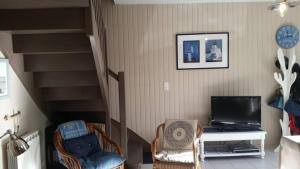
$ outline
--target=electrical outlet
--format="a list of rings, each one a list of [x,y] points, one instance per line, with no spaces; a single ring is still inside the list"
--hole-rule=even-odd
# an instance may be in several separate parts
[[[170,86],[169,82],[164,82],[164,89],[165,91],[169,91],[170,90]]]

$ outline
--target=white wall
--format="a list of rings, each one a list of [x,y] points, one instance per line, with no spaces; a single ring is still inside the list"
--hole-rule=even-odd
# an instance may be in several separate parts
[[[45,157],[43,157],[45,155],[44,150],[44,129],[47,123],[46,117],[42,114],[41,110],[37,107],[30,96],[26,91],[24,87],[10,66],[9,71],[9,96],[4,98],[0,98],[0,134],[4,133],[8,129],[14,130],[14,123],[20,125],[20,133],[23,133],[37,130],[41,130],[41,137],[42,143],[41,147],[42,151],[42,163],[45,167]],[[7,142],[7,137],[3,138],[5,139],[0,140],[1,147],[0,148],[0,169],[6,169],[6,152],[5,145]],[[5,121],[3,118],[6,114],[12,115],[13,111],[18,111],[19,109],[23,114],[14,120]]]
[[[48,123],[47,119],[36,105],[31,96],[27,91],[23,84],[23,83],[27,85],[27,89],[31,92],[33,91],[32,75],[28,73],[23,73],[23,59],[22,55],[17,55],[13,54],[12,49],[11,36],[9,33],[1,32],[0,35],[0,50],[9,58],[9,62],[13,65],[14,69],[13,71],[12,66],[9,67],[9,97],[0,98],[0,134],[4,133],[8,129],[14,130],[14,124],[20,125],[20,134],[37,130],[41,130],[41,138],[42,160],[42,166],[45,166],[44,133],[44,128]],[[0,169],[6,169],[7,164],[6,159],[6,152],[5,145],[7,141],[7,137],[0,141]],[[13,113],[13,112],[21,111],[23,114],[14,120],[4,121],[3,117],[7,114],[11,115]],[[14,70],[18,71],[18,77]],[[22,82],[20,81],[19,77],[22,78]]]
[[[108,60],[109,68],[116,72],[125,70],[127,120],[128,126],[148,141],[151,142],[154,137],[156,127],[166,119],[197,119],[204,124],[208,122],[210,114],[210,97],[218,95],[240,96],[253,95],[262,96],[262,126],[268,133],[266,142],[268,146],[274,146],[279,143],[280,133],[279,119],[282,113],[275,109],[268,106],[267,102],[278,86],[273,77],[274,71],[279,71],[274,64],[278,47],[275,41],[276,30],[283,24],[290,23],[300,28],[300,10],[297,8],[289,10],[285,18],[281,18],[275,13],[267,10],[270,3],[227,3],[160,5],[113,5],[107,0],[103,9],[107,28],[108,52]],[[185,33],[225,32],[230,32],[230,50],[229,57],[230,63],[228,69],[208,69],[186,70],[176,70],[176,34]],[[119,119],[118,101],[118,91],[116,82],[110,78],[110,95],[112,118]],[[170,91],[164,91],[164,82],[170,82]],[[300,55],[299,43],[296,49],[297,55]]]

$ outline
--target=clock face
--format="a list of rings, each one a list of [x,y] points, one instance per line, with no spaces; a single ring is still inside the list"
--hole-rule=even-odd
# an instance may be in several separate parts
[[[298,29],[294,26],[290,25],[286,25],[279,28],[276,34],[276,39],[279,46],[283,48],[288,49],[293,48],[298,43],[299,39],[299,33]]]

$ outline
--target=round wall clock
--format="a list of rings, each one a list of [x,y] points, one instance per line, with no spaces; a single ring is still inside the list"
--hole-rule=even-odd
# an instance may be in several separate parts
[[[299,30],[294,26],[290,25],[286,25],[279,28],[276,34],[276,40],[278,44],[281,48],[288,49],[295,47],[299,40]]]

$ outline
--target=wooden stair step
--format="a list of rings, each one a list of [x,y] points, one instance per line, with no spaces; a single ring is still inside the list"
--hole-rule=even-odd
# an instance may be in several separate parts
[[[34,78],[35,86],[38,87],[66,87],[85,86],[99,86],[99,82],[98,80],[96,71],[75,71],[71,72],[40,72],[34,73]]]
[[[94,112],[93,111],[79,112],[76,111],[72,112],[65,112],[55,111],[57,112],[52,112],[52,116],[51,121],[58,124],[69,121],[78,120],[83,120],[87,122],[101,123],[105,123],[106,117],[106,112],[102,111],[98,111]]]
[[[48,108],[51,112],[90,112],[94,112],[105,111],[104,106],[101,99],[96,99],[98,100],[89,100],[71,101],[60,101],[50,102],[47,104]]]
[[[73,54],[44,54],[28,55],[24,55],[24,68],[26,72],[38,72],[57,71],[82,71],[95,70],[95,66],[94,59],[92,53],[75,53]]]
[[[23,30],[32,30],[55,29],[61,29],[84,30],[86,27],[86,23],[88,19],[87,14],[88,8],[50,8],[46,9],[0,9],[0,19],[1,21],[0,26],[0,30],[10,31]]]
[[[101,99],[101,92],[99,87],[60,87],[56,88],[43,88],[42,91],[42,96],[43,100],[48,101],[55,101],[78,100],[86,100]]]
[[[85,33],[53,33],[49,34],[17,34],[13,35],[13,49],[14,53],[32,54],[39,53],[66,53],[91,52],[91,48],[89,39]]]

